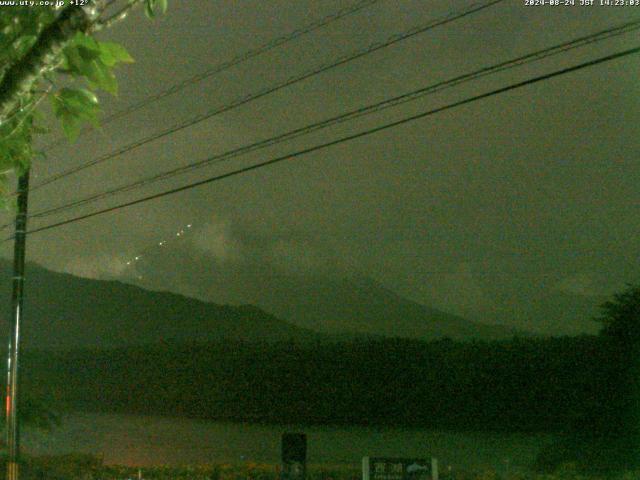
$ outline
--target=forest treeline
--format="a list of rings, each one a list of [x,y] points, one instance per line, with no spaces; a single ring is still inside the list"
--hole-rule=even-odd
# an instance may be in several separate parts
[[[25,352],[22,365],[23,398],[41,399],[58,409],[184,416],[207,419],[289,424],[388,425],[432,429],[520,432],[557,432],[557,441],[538,456],[538,469],[551,469],[565,462],[573,462],[590,471],[640,467],[640,287],[631,287],[603,306],[601,334],[572,337],[546,338],[531,337],[497,341],[458,342],[448,339],[429,342],[408,339],[372,337],[338,341],[312,339],[274,342],[221,341],[213,343],[172,344],[168,343],[111,350],[84,350],[61,352]]]
[[[334,343],[312,342],[262,343],[228,342],[200,345],[163,345],[104,351],[27,352],[23,364],[25,395],[53,400],[53,404],[92,410],[170,415],[257,422],[325,424],[396,425],[435,428],[516,431],[559,431],[596,415],[605,415],[617,388],[617,367],[600,337],[584,336],[575,338],[515,339],[509,341],[460,343],[445,339],[428,343],[403,339],[373,339]]]

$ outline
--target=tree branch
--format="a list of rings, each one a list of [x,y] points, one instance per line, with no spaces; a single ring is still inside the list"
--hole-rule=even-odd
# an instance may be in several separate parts
[[[40,92],[40,96],[29,106],[29,110],[25,113],[13,130],[6,135],[2,140],[6,140],[7,139],[17,132],[24,123],[27,118],[38,106],[42,101],[52,90],[52,86],[50,86],[44,91]],[[11,120],[19,113],[14,113],[7,118],[7,122]]]

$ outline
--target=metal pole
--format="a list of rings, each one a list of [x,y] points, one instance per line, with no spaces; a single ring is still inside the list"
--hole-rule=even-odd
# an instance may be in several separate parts
[[[20,326],[22,315],[24,280],[25,252],[29,177],[29,169],[18,178],[17,212],[15,223],[15,231],[12,306],[12,327],[9,345],[7,379],[6,405],[6,429],[8,453],[7,474],[7,480],[18,480],[19,472],[19,439],[18,406],[18,378],[20,335]]]

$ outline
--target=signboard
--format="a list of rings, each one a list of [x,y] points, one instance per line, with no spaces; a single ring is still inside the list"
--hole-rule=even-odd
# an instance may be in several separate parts
[[[437,461],[434,459],[428,461],[424,459],[406,458],[374,457],[363,457],[363,480],[437,480]]]

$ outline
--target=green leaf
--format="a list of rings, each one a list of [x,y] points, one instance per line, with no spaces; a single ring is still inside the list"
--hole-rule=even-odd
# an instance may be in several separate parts
[[[58,93],[64,98],[81,104],[84,106],[90,106],[94,107],[98,105],[98,99],[94,92],[90,91],[86,89],[76,89],[64,88]]]
[[[62,89],[60,93],[60,98],[68,111],[83,120],[89,121],[95,125],[97,124],[97,116],[100,111],[98,104],[98,101],[94,93],[84,89]]]
[[[99,42],[100,52],[100,60],[106,65],[110,67],[114,66],[117,62],[128,63],[133,63],[134,60],[125,48],[119,44],[111,42]]]
[[[63,113],[60,117],[61,122],[63,130],[66,136],[70,142],[75,142],[81,130],[81,123],[79,118],[73,115],[67,113]]]
[[[146,0],[145,3],[145,13],[148,18],[154,18],[155,16],[155,0]]]
[[[79,55],[83,62],[90,62],[94,60],[99,59],[101,54],[100,50],[96,50],[88,48],[82,45],[76,47]]]
[[[69,44],[64,50],[64,54],[71,70],[81,74],[83,74],[83,69],[86,64],[100,57],[101,51],[97,41],[88,35],[87,35],[78,31]]]
[[[117,95],[117,81],[115,76],[108,66],[99,60],[94,60],[88,64],[85,73],[91,84],[104,90],[114,95]]]
[[[117,81],[108,64],[104,63],[100,54],[96,57],[89,53],[89,50],[83,50],[79,47],[73,46],[65,49],[65,55],[69,69],[73,74],[86,77],[92,85],[103,89],[113,94],[117,94]],[[84,51],[84,55],[80,52]]]
[[[80,132],[82,121],[87,121],[91,123],[95,126],[98,126],[98,120],[97,116],[100,111],[98,104],[98,100],[94,93],[84,89],[75,89],[63,88],[52,97],[52,103],[54,114],[61,122],[64,133],[70,141],[74,142]]]
[[[72,41],[72,44],[76,46],[85,48],[85,49],[94,51],[95,53],[99,55],[100,49],[98,42],[91,36],[81,32],[77,32]]]
[[[15,170],[21,172],[27,169],[33,156],[32,143],[32,131],[33,115],[28,114],[24,117],[17,117],[12,121],[5,125],[9,133],[4,132],[0,140],[0,172],[5,172]]]
[[[117,94],[117,83],[116,78],[111,69],[117,62],[133,62],[133,59],[124,47],[112,42],[98,42],[87,35],[77,34],[74,38],[72,44],[65,48],[64,52],[65,64],[74,75],[86,77],[92,86],[103,89],[115,95]]]
[[[85,64],[86,62],[80,54],[76,46],[69,46],[63,50],[64,63],[63,67],[65,67],[69,70],[76,75],[84,75],[83,70],[85,70]]]
[[[168,8],[168,0],[145,0],[145,12],[148,18],[154,18],[158,13],[165,14]]]

